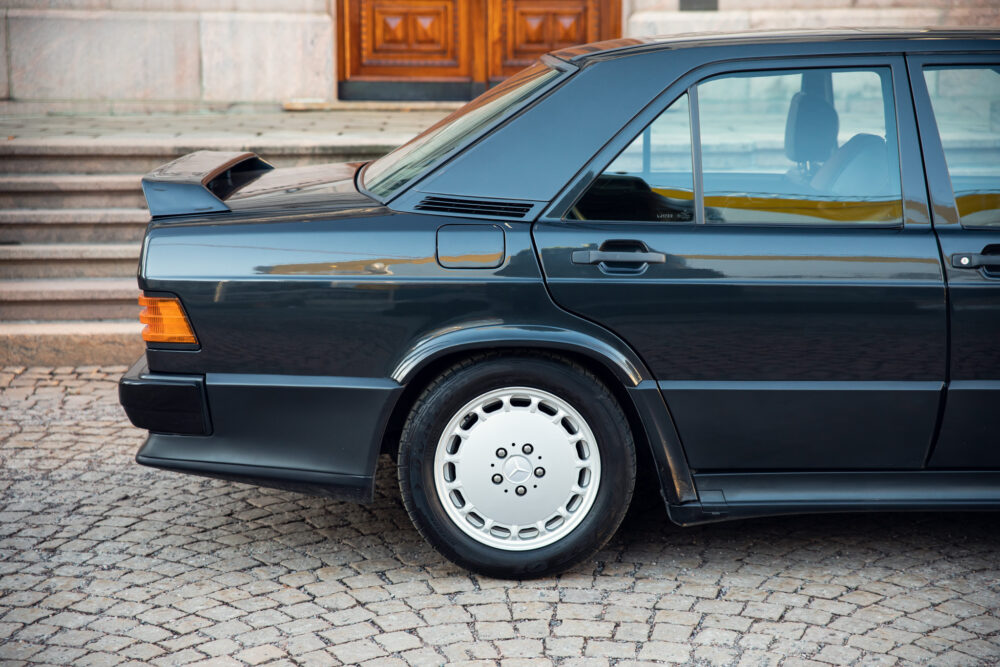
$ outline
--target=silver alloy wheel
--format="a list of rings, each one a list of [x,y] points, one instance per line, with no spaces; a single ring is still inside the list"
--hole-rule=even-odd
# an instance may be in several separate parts
[[[600,454],[592,430],[577,410],[558,396],[536,388],[510,387],[486,393],[472,400],[455,413],[447,424],[437,445],[434,460],[434,479],[437,496],[454,524],[465,534],[486,545],[509,551],[531,550],[554,543],[572,532],[588,514],[597,495],[601,470]]]

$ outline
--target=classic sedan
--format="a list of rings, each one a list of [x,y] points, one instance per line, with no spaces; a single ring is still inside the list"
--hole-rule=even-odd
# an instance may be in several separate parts
[[[370,502],[377,463],[384,452],[396,460],[403,503],[421,534],[451,561],[496,577],[530,577],[556,573],[590,557],[612,537],[630,505],[638,476],[660,491],[671,519],[680,525],[801,511],[1000,509],[1000,32],[877,33],[853,31],[626,39],[559,50],[467,105],[392,153],[370,163],[275,169],[253,154],[197,152],[158,169],[142,180],[151,215],[139,266],[147,352],[121,380],[120,399],[133,423],[151,432],[135,459],[142,465]]]

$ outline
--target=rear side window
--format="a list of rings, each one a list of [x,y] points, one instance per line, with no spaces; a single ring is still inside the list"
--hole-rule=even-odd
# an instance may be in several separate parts
[[[689,102],[686,93],[673,103],[652,123],[604,170],[570,212],[569,218],[639,221],[688,222],[694,221],[694,189],[693,184]]]
[[[363,175],[363,186],[380,201],[386,201],[400,191],[409,183],[470,139],[494,124],[507,113],[513,111],[536,95],[545,86],[560,77],[561,72],[540,63],[524,70],[480,96],[394,151],[366,166]]]
[[[710,222],[757,223],[902,223],[902,202],[889,68],[874,70],[839,70],[823,69],[726,75],[698,84],[698,96],[706,221]]]
[[[854,223],[901,224],[903,212],[891,72],[889,68],[820,68],[727,74],[703,81],[674,103],[613,161],[577,204],[570,218],[747,224],[831,224]],[[651,205],[644,206],[635,193],[650,191]],[[697,199],[704,204],[703,220],[695,220]],[[612,188],[618,188],[618,205],[613,204]]]
[[[1000,226],[1000,65],[988,66],[924,67],[924,74],[954,193],[957,207],[963,227]]]

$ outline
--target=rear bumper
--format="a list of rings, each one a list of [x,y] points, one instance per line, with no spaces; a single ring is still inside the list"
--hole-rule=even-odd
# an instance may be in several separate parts
[[[194,375],[158,374],[149,371],[145,356],[142,356],[119,381],[119,400],[133,425],[151,432],[192,435],[209,435],[212,431],[208,411],[203,377]]]
[[[211,373],[201,376],[150,373],[143,358],[123,377],[119,385],[121,401],[134,425],[152,431],[135,458],[139,464],[170,470],[310,493],[359,502],[370,501],[374,494],[374,473],[385,426],[403,387],[391,380],[374,378]]]

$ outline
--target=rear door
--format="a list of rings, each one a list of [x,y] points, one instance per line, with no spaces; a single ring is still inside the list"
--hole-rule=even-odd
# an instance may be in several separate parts
[[[946,265],[951,318],[950,375],[940,435],[928,463],[933,468],[1000,468],[1000,435],[996,429],[1000,412],[1000,53],[981,55],[925,55],[908,57],[936,229]]]
[[[879,56],[775,60],[709,67],[683,78],[612,140],[533,229],[552,296],[562,306],[608,327],[632,345],[651,368],[667,401],[692,467],[701,470],[759,469],[913,469],[922,467],[930,445],[945,375],[946,333],[945,291],[938,249],[927,214],[926,194],[903,57]]]

